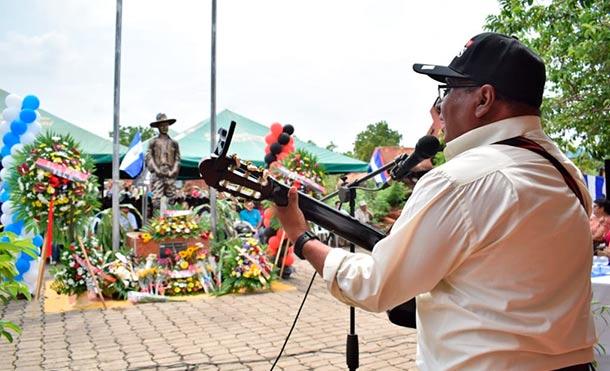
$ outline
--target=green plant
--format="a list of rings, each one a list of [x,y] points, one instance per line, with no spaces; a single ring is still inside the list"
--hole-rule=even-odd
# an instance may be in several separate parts
[[[15,299],[19,295],[24,295],[29,301],[30,297],[30,293],[26,285],[21,282],[15,281],[15,277],[19,274],[15,265],[17,256],[22,252],[34,258],[37,256],[37,250],[33,244],[28,240],[19,239],[14,233],[8,232],[2,232],[0,235],[0,299],[5,306],[11,300]],[[0,320],[0,338],[5,337],[9,342],[13,342],[13,336],[9,331],[19,334],[21,331],[20,327],[10,321]]]

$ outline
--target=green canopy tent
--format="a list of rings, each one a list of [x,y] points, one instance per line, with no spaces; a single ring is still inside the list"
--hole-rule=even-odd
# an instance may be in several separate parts
[[[229,151],[230,155],[234,153],[242,160],[251,161],[258,166],[264,165],[265,136],[270,132],[269,127],[237,114],[229,110],[224,110],[216,115],[216,128],[228,128],[232,120],[237,123]],[[210,120],[208,119],[188,129],[173,138],[179,142],[182,160],[182,165],[181,175],[185,177],[198,177],[197,167],[201,159],[208,156],[210,152]],[[367,163],[337,153],[302,141],[295,135],[295,147],[309,152],[316,156],[319,162],[325,169],[329,173],[366,172],[368,168]],[[298,135],[299,128],[295,127],[295,131]]]

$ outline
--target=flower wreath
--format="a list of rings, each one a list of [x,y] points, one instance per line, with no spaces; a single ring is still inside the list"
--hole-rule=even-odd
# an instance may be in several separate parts
[[[74,139],[70,136],[49,133],[37,137],[34,143],[26,146],[14,155],[15,160],[8,181],[12,190],[10,198],[18,218],[25,221],[26,230],[37,232],[46,231],[50,198],[55,196],[54,219],[54,242],[63,244],[67,246],[76,241],[76,237],[84,233],[90,218],[99,206],[97,182],[97,177],[92,175],[94,168],[93,164],[89,157],[82,153]],[[80,172],[91,174],[85,182],[77,182],[56,176],[50,172],[35,166],[37,159],[44,159],[70,168]]]

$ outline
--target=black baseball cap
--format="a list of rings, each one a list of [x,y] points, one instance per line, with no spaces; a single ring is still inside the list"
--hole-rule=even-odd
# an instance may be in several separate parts
[[[467,79],[482,84],[491,84],[501,93],[509,98],[537,107],[541,105],[545,81],[545,65],[541,58],[516,38],[496,33],[486,32],[475,36],[469,40],[448,66],[442,66],[426,64],[413,64],[414,72],[425,74],[440,82],[446,82],[446,78],[458,78]]]

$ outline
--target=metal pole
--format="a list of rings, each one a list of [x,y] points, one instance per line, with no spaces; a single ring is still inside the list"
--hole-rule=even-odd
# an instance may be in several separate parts
[[[210,148],[210,154],[214,151],[216,143],[216,16],[217,2],[216,0],[212,0],[211,45],[211,102],[210,125],[211,137]],[[216,233],[217,223],[216,194],[216,190],[209,186],[209,193],[211,220],[211,226],[213,233]]]
[[[119,134],[120,126],[119,122],[120,104],[120,87],[121,43],[122,6],[122,0],[117,0],[116,11],[115,58],[114,83],[114,107],[113,130],[113,150],[112,173],[112,249],[116,252],[119,248],[120,242],[119,219]]]

